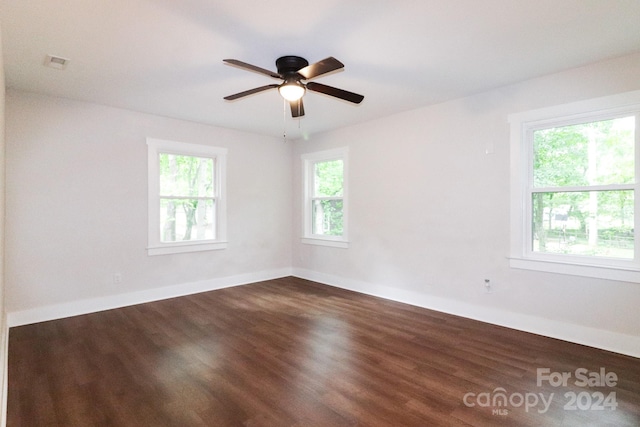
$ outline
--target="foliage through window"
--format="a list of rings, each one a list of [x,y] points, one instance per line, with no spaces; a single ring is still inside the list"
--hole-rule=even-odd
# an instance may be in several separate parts
[[[344,165],[342,159],[337,160],[323,161],[314,163],[314,193],[311,199],[313,216],[312,221],[312,234],[319,235],[324,235],[341,236],[343,232],[343,171]]]
[[[152,139],[148,139],[149,155],[149,251],[151,255],[223,248],[225,243],[224,174],[226,150],[220,148]]]
[[[536,252],[633,259],[634,252],[635,116],[533,130],[533,156],[532,221],[532,250]]]
[[[307,243],[338,242],[346,242],[346,171],[347,163],[346,150],[340,149],[323,152],[307,154],[303,157],[305,165],[305,205],[304,209],[305,221],[305,238],[312,240]],[[332,244],[332,246],[344,246],[340,244]]]
[[[162,242],[215,239],[215,222],[214,167],[215,159],[166,153],[159,153],[160,177],[160,230]]]

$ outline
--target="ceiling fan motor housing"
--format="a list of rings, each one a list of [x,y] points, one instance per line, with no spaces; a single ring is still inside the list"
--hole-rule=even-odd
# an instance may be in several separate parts
[[[295,73],[299,70],[309,65],[308,61],[302,57],[294,56],[284,56],[276,59],[276,64],[278,73],[284,76],[291,73]]]

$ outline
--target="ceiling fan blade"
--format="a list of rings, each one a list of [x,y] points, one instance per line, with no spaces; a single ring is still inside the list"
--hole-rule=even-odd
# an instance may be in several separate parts
[[[300,100],[294,101],[290,101],[290,103],[291,113],[293,118],[305,116],[304,109],[302,98],[298,99]]]
[[[238,60],[232,59],[224,59],[223,61],[232,65],[234,65],[247,70],[252,71],[266,75],[275,78],[283,78],[281,75],[275,72],[259,67]]]
[[[311,79],[319,76],[339,69],[344,68],[344,64],[338,60],[332,57],[327,58],[312,64],[311,64],[297,71],[301,75],[306,79]]]
[[[359,104],[364,98],[364,96],[351,92],[333,87],[314,82],[310,82],[306,84],[307,89],[345,100],[354,103]]]
[[[267,90],[275,88],[276,88],[280,85],[274,84],[269,84],[271,85],[267,85],[252,89],[231,95],[224,97],[225,100],[235,100],[239,98],[257,93]]]

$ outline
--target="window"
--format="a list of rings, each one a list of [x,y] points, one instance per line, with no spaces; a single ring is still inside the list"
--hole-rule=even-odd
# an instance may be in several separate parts
[[[511,265],[516,267],[621,280],[637,280],[640,276],[639,235],[635,233],[640,217],[638,194],[640,131],[640,91],[513,115],[511,116],[512,162]]]
[[[161,140],[148,138],[149,237],[148,248],[148,255],[156,255],[217,249],[226,248],[226,214],[224,192],[226,149],[214,147]]]
[[[305,184],[304,205],[304,232],[303,243],[348,248],[347,232],[347,171],[348,161],[346,148],[338,149],[303,155]]]

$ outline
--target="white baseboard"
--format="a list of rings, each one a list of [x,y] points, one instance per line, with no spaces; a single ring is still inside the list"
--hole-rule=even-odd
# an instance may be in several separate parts
[[[139,304],[209,291],[283,277],[291,276],[293,270],[289,268],[271,270],[181,284],[97,298],[88,299],[53,305],[43,306],[25,310],[9,312],[7,316],[8,327],[12,327],[53,320]]]
[[[534,316],[470,304],[463,302],[390,287],[377,285],[303,269],[293,268],[293,275],[297,277],[353,291],[459,316],[566,341],[640,358],[640,337],[572,324]]]

